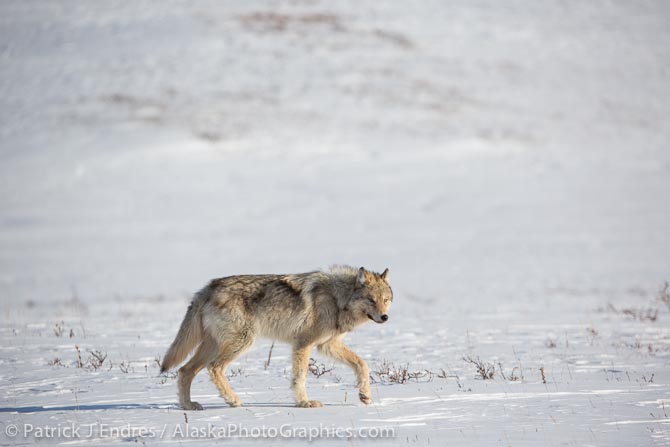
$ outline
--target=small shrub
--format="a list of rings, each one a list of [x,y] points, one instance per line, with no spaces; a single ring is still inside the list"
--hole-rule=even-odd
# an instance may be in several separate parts
[[[178,377],[178,373],[170,371],[163,372],[165,373],[160,374],[160,384],[164,384],[171,380],[173,380],[177,378]]]
[[[515,367],[513,367],[509,375],[505,374],[503,366],[501,362],[499,362],[498,365],[498,371],[503,380],[510,381],[519,381],[520,377],[515,373],[516,370],[521,368]]]
[[[310,357],[308,369],[311,374],[318,378],[327,373],[332,371],[334,368],[328,368],[323,364],[317,363],[315,359],[311,358]]]
[[[78,345],[75,345],[75,349],[77,354],[76,365],[77,368],[85,368],[93,370],[97,370],[102,367],[107,358],[107,354],[102,352],[98,350],[93,350],[89,351],[89,356],[85,363],[82,359],[81,351]],[[110,370],[112,365],[110,361]]]
[[[65,324],[62,320],[60,323],[56,323],[53,328],[54,335],[59,338],[63,336],[66,332]],[[68,334],[69,334],[69,338],[73,338],[75,335],[74,329],[70,328]]]
[[[231,369],[229,371],[228,376],[231,377],[241,376],[243,375],[243,371],[242,369],[238,367],[239,368]]]
[[[65,330],[64,323],[65,322],[55,323],[53,330],[55,336],[58,337],[62,337],[63,334]]]
[[[102,367],[104,363],[107,358],[107,354],[97,350],[89,350],[90,356],[88,360],[88,364],[94,371]]]
[[[134,372],[134,369],[129,362],[124,362],[126,361],[119,363],[119,369],[120,369],[122,373],[126,374],[130,372]]]
[[[478,357],[475,359],[469,356],[464,356],[463,360],[475,366],[479,377],[484,380],[493,380],[495,375],[495,365],[492,363],[485,363]]]
[[[49,366],[53,366],[66,367],[66,365],[62,363],[61,359],[57,357],[52,360],[49,360],[48,363]]]
[[[435,374],[427,369],[410,371],[408,364],[397,366],[383,359],[383,362],[379,365],[377,367],[370,376],[373,382],[379,381],[382,383],[389,383],[402,384],[412,380],[417,382],[423,379],[430,382]]]

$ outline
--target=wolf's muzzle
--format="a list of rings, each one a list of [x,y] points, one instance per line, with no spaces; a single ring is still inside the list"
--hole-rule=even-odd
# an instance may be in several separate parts
[[[388,319],[389,318],[387,314],[384,314],[379,317],[381,319],[379,320],[371,315],[372,314],[367,314],[368,318],[373,321],[379,324],[386,322]]]

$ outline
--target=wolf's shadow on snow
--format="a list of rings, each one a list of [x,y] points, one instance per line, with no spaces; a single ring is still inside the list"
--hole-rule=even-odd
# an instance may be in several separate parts
[[[52,412],[87,411],[116,410],[164,410],[185,411],[176,404],[147,404],[125,403],[115,403],[113,404],[100,404],[80,405],[58,406],[35,406],[13,407],[0,407],[0,413],[29,413]],[[239,409],[250,408],[294,408],[298,409],[295,404],[285,403],[260,403],[243,404]],[[206,413],[207,410],[234,409],[226,404],[213,404],[205,406],[204,410],[196,412]],[[324,404],[324,408],[331,407],[344,407],[355,406],[352,404]]]

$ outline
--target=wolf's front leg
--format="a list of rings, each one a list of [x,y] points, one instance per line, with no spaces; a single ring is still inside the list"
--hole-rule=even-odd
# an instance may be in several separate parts
[[[357,386],[359,389],[359,399],[366,405],[372,403],[370,386],[369,381],[369,370],[366,362],[351,350],[339,339],[333,339],[323,344],[318,346],[319,351],[337,360],[350,366],[356,375],[357,379]]]
[[[306,391],[306,378],[309,362],[309,356],[312,346],[298,348],[294,346],[293,353],[292,372],[293,376],[292,381],[292,388],[297,406],[305,408],[323,407],[322,403],[318,401],[308,399]]]

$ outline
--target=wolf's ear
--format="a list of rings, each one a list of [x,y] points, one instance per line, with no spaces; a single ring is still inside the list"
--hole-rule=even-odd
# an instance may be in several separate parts
[[[388,283],[388,278],[389,270],[387,267],[382,274],[380,276],[384,281]]]
[[[356,288],[358,288],[366,285],[367,283],[366,270],[362,267],[360,267],[357,274],[356,279]]]

